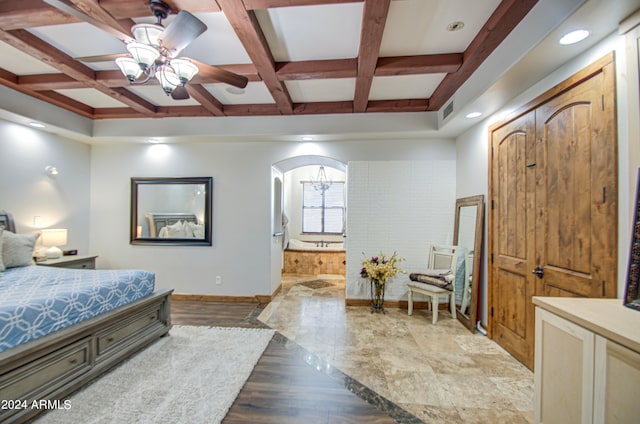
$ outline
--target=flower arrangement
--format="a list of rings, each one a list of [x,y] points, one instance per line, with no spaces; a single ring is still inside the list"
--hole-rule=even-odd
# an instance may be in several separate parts
[[[363,261],[360,276],[366,278],[370,281],[371,289],[372,312],[381,312],[385,313],[383,305],[384,299],[385,286],[388,279],[399,273],[406,272],[397,265],[405,259],[399,258],[395,252],[389,257],[382,253],[377,256],[372,257]]]
[[[398,267],[398,264],[404,260],[404,258],[399,258],[395,251],[389,258],[383,253],[365,260],[362,263],[362,268],[360,272],[361,277],[366,278],[372,282],[383,285],[386,284],[387,280],[399,273],[404,273],[404,271]]]

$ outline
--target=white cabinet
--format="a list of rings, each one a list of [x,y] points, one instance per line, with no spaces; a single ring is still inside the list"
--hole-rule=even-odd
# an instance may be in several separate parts
[[[637,394],[640,387],[640,312],[623,307],[619,299],[551,298],[533,297],[536,308],[535,359],[534,371],[535,393],[534,405],[536,422],[550,424],[556,423],[607,424],[636,422],[640,416],[640,399]]]

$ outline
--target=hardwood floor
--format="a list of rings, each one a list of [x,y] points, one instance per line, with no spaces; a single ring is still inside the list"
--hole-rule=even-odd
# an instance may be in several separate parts
[[[383,411],[386,405],[384,400],[377,399],[379,409],[359,397],[348,389],[349,379],[336,372],[334,378],[316,369],[325,365],[283,336],[277,334],[269,344],[223,422],[228,424],[243,423],[392,423],[397,421]],[[265,305],[253,303],[228,303],[185,301],[172,301],[172,321],[174,325],[194,325],[269,328],[258,320],[257,317]],[[408,416],[400,422],[411,422],[413,417]],[[375,395],[368,398],[376,399]]]

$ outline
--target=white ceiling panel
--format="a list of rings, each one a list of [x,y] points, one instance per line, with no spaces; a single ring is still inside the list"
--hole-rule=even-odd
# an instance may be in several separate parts
[[[348,3],[348,4],[278,8],[256,11],[257,17],[276,61],[294,61],[354,58],[358,53],[361,29],[363,7],[363,3]]]
[[[421,98],[428,98],[444,78],[447,74],[427,74],[425,75],[413,75],[386,77],[374,77],[372,83],[369,99],[370,100],[416,99]]]
[[[59,73],[59,71],[52,67],[15,48],[14,47],[3,42],[0,42],[0,68],[1,68],[17,75],[29,75],[53,73]]]
[[[294,103],[317,102],[346,101],[353,99],[355,88],[355,78],[343,78],[339,79],[326,79],[286,81],[285,84],[291,96]]]
[[[97,90],[89,88],[83,88],[81,89],[60,89],[55,91],[63,95],[94,108],[121,107],[127,107],[126,105],[115,99]]]
[[[464,51],[499,4],[501,0],[449,0],[445,1],[433,0],[404,0],[392,2],[388,14],[380,51],[380,57],[432,54],[438,54]],[[448,31],[446,26],[457,21],[464,22],[464,27],[458,31]]]
[[[231,87],[226,84],[207,84],[203,85],[210,93],[224,105],[253,104],[271,104],[275,103],[273,98],[264,83],[260,82],[249,82],[245,88],[243,94],[235,94],[227,90]]]
[[[160,86],[156,84],[152,85],[130,85],[127,89],[135,93],[146,100],[157,106],[186,106],[199,105],[199,103],[192,99],[180,100],[173,100],[170,96],[166,95]]]
[[[73,23],[75,24],[57,25],[34,28],[27,30],[72,57],[79,57],[120,53],[127,53],[125,45],[117,38],[87,23]]]
[[[194,40],[181,54],[181,56],[191,57],[198,60],[212,65],[231,64],[241,64],[252,63],[239,38],[222,12],[217,13],[196,14],[196,16],[207,25],[207,31]]]

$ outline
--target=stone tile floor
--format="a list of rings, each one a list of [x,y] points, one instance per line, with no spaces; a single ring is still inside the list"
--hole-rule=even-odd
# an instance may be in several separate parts
[[[281,291],[257,318],[261,321],[315,355],[329,366],[336,369],[424,421],[430,423],[533,423],[533,373],[516,360],[490,339],[478,333],[472,334],[446,311],[440,311],[437,325],[432,325],[430,311],[418,310],[410,317],[404,309],[387,309],[387,314],[372,314],[368,307],[346,307],[344,300],[344,277],[332,275],[305,275],[285,274]]]

